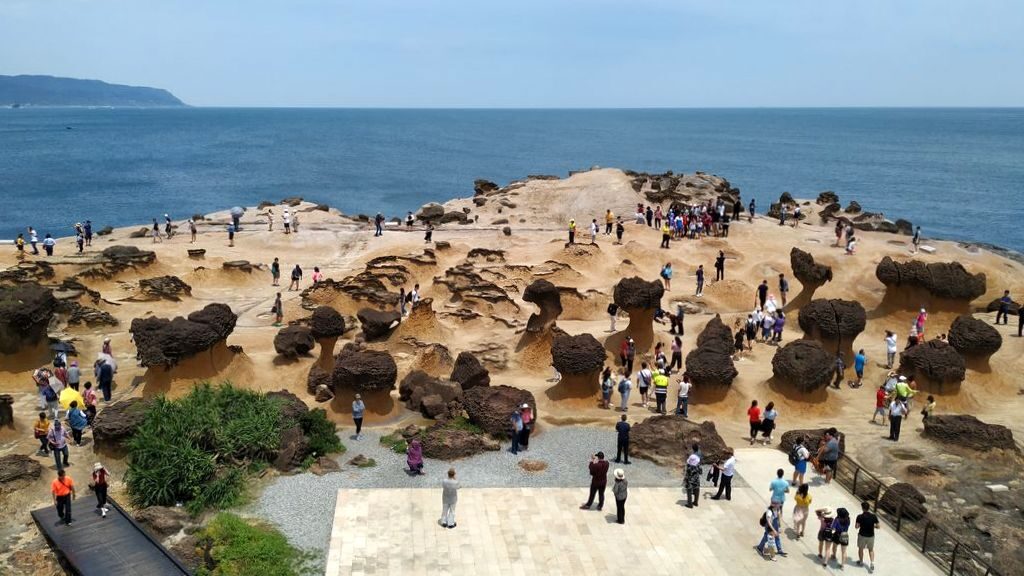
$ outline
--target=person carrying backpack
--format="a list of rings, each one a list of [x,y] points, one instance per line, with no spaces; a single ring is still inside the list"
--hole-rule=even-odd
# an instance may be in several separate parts
[[[628,401],[632,385],[627,372],[623,368],[618,385],[618,390],[621,400],[620,410],[624,412],[628,411]]]
[[[618,310],[618,306],[612,301],[608,306],[607,310],[610,320],[610,328],[609,332],[615,332],[616,328],[616,323]]]
[[[796,440],[789,452],[788,456],[790,464],[794,466],[794,470],[791,483],[794,486],[799,486],[805,483],[804,478],[807,468],[807,464],[810,457],[809,451],[804,445],[805,437],[801,435]]]
[[[784,556],[788,555],[783,551],[780,535],[781,529],[781,504],[773,502],[762,515],[759,522],[764,531],[761,541],[757,546],[757,551],[764,557],[766,544],[773,539],[776,552],[779,556]]]
[[[606,409],[610,409],[610,405],[612,392],[615,385],[610,367],[606,367],[602,374],[601,381],[602,403],[602,408]]]

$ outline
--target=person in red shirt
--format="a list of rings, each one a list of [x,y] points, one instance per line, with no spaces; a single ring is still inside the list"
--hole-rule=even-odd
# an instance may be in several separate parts
[[[872,423],[876,422],[875,418],[879,415],[882,417],[881,424],[885,426],[886,408],[888,397],[887,391],[885,389],[885,384],[883,383],[876,392],[876,401],[875,410],[872,419]]]
[[[71,525],[72,521],[71,501],[76,497],[76,493],[73,480],[67,476],[63,468],[58,471],[58,477],[51,484],[51,491],[59,518],[67,525]]]
[[[758,406],[758,400],[753,400],[750,407],[747,412],[750,428],[750,443],[752,446],[758,432],[761,428],[761,410]]]
[[[109,510],[107,503],[107,494],[109,473],[101,463],[98,462],[94,464],[91,486],[95,493],[97,500],[96,508],[101,512],[101,516],[105,518]]]

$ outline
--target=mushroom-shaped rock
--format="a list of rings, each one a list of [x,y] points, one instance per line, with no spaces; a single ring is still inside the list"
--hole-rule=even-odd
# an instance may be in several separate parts
[[[336,393],[340,390],[347,390],[363,393],[381,392],[386,393],[394,389],[397,378],[397,367],[391,355],[386,352],[365,349],[359,350],[346,347],[335,359],[335,366],[332,376],[333,387]]]
[[[964,447],[980,451],[987,451],[997,449],[1016,451],[1017,447],[1010,429],[1004,426],[986,423],[971,415],[945,414],[931,416],[923,420],[924,426],[924,436],[945,444],[950,444]]]
[[[803,392],[812,392],[818,389],[827,387],[834,372],[836,357],[824,349],[817,340],[800,339],[791,342],[776,351],[772,360],[773,375],[779,382],[792,386]]]
[[[402,381],[399,387],[400,399],[406,402],[406,407],[412,410],[420,411],[423,415],[429,418],[434,418],[444,413],[449,402],[462,400],[463,391],[458,383],[433,377],[422,371],[416,370],[408,374]]]
[[[826,205],[839,202],[839,198],[837,194],[832,191],[823,191],[817,196],[816,203],[819,205]]]
[[[96,416],[93,423],[93,435],[95,442],[99,445],[113,446],[120,445],[132,436],[145,417],[145,413],[149,406],[149,401],[141,398],[130,398],[103,407]]]
[[[1002,343],[1002,337],[998,331],[986,322],[969,315],[961,315],[955,319],[950,328],[948,335],[948,343],[962,355],[971,356],[987,357],[999,350]]]
[[[695,443],[699,444],[705,462],[712,463],[725,460],[727,444],[717,431],[714,423],[710,421],[699,423],[673,415],[659,415],[649,417],[643,421],[632,426],[630,433],[631,452],[634,456],[646,459],[662,465],[678,466],[686,460],[680,455]]]
[[[866,312],[860,302],[837,299],[815,299],[800,309],[798,319],[799,326],[809,338],[822,340],[831,348],[833,344],[837,344],[846,352],[849,359],[853,341],[864,329],[866,325]]]
[[[528,321],[526,331],[531,332],[540,332],[550,329],[555,323],[562,310],[560,291],[553,283],[543,279],[538,279],[529,284],[523,294],[523,300],[535,304],[540,308],[539,313],[532,314]]]
[[[816,263],[814,257],[809,253],[793,246],[790,255],[790,261],[794,276],[804,287],[804,289],[812,292],[819,287],[832,280],[833,276],[831,267],[823,264]]]
[[[0,287],[0,354],[14,354],[23,346],[32,346],[42,342],[46,336],[47,326],[57,307],[57,302],[51,290],[43,287],[36,283],[26,283],[11,287]]]
[[[313,312],[310,319],[310,327],[313,338],[319,340],[327,338],[337,338],[344,334],[346,328],[344,320],[341,314],[335,309],[329,306],[318,306]]]
[[[439,219],[445,214],[444,206],[435,202],[425,204],[421,207],[416,216],[418,220],[429,221]]]
[[[731,330],[722,322],[720,315],[716,315],[705,326],[697,340],[697,347],[686,356],[686,370],[689,374],[694,385],[729,386],[738,374],[732,359],[733,342]]]
[[[912,375],[920,382],[926,385],[930,384],[940,389],[947,385],[958,384],[964,380],[966,372],[965,360],[950,344],[937,340],[931,340],[912,347],[900,353],[900,363],[899,370],[902,375]]]
[[[368,340],[375,340],[386,336],[400,323],[401,319],[400,313],[396,311],[384,311],[368,308],[364,308],[358,311],[357,316],[361,324],[363,332]]]
[[[624,337],[633,337],[638,354],[650,349],[654,339],[653,323],[655,311],[659,308],[664,294],[664,286],[660,280],[646,281],[639,277],[621,279],[614,287],[613,298],[615,304],[629,315],[629,323],[625,330],[615,337],[609,339],[608,344],[611,348],[619,344]]]
[[[949,300],[970,301],[983,295],[986,290],[986,277],[984,273],[971,274],[958,262],[925,263],[916,259],[906,262],[896,262],[886,255],[876,267],[876,278],[887,286],[889,290],[902,288],[922,291],[935,298]]]
[[[233,329],[238,318],[226,304],[213,303],[189,315],[187,319],[179,317],[172,320],[154,317],[133,319],[131,329],[142,366],[149,367],[161,365],[171,367],[181,360],[211,348],[216,344],[226,339]]]
[[[899,482],[887,487],[876,505],[892,515],[900,514],[910,520],[918,520],[925,517],[927,510],[925,506],[926,498],[912,484]]]
[[[562,333],[557,333],[551,343],[552,364],[562,377],[552,391],[554,397],[587,397],[597,393],[599,386],[599,377],[605,361],[606,353],[602,344],[589,334],[583,334],[572,336]]]
[[[497,436],[508,436],[510,428],[510,419],[512,412],[526,403],[533,411],[535,422],[538,418],[538,410],[533,394],[526,390],[503,385],[498,386],[476,387],[464,392],[463,405],[471,422],[490,434]]]
[[[277,334],[274,339],[274,347],[277,353],[288,358],[293,358],[306,355],[314,348],[316,343],[309,328],[302,326],[284,326]]]
[[[470,352],[464,351],[459,353],[449,380],[459,383],[464,391],[480,386],[489,386],[490,382],[489,372],[476,357]]]

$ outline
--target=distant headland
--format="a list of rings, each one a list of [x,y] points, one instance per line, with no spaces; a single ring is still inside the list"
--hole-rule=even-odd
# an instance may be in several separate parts
[[[0,106],[7,107],[40,106],[101,106],[124,107],[173,107],[186,106],[182,101],[166,90],[157,88],[112,84],[97,80],[90,80],[37,75],[26,75],[10,76],[0,75]]]

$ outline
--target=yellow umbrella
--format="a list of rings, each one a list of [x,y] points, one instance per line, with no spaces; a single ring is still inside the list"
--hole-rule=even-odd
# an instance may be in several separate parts
[[[70,387],[66,387],[60,392],[59,399],[60,405],[65,409],[69,409],[72,401],[77,401],[79,409],[84,409],[84,400],[79,392]]]

